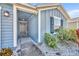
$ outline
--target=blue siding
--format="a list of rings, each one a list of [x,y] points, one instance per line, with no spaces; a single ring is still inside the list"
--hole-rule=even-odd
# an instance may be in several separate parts
[[[0,37],[2,41],[0,41],[2,44],[2,48],[8,48],[9,46],[9,48],[13,47],[13,6],[10,4],[0,4],[0,5],[2,8],[2,15],[1,13],[2,17],[1,21],[2,19],[1,32],[1,37]],[[8,11],[10,15],[11,16],[7,17],[3,15],[4,13],[4,11]]]
[[[65,18],[64,20],[63,18],[63,27],[66,28],[67,28],[67,23],[68,23]]]
[[[41,41],[43,41],[44,35],[44,33],[47,33],[45,32],[50,33],[50,17],[56,16],[57,17],[61,18],[63,21],[63,27],[67,28],[66,27],[67,25],[67,21],[60,11],[57,9],[51,9],[47,10],[41,11]],[[59,20],[54,20],[57,22]]]
[[[50,10],[46,10],[46,32],[50,32],[50,16],[51,18],[50,14]]]
[[[37,15],[31,15],[33,16],[29,19],[28,28],[28,33],[32,38],[33,40],[37,42],[38,40],[38,20],[36,19],[38,19]]]
[[[0,49],[1,47],[1,8],[0,10]]]
[[[46,16],[46,11],[42,11],[41,14],[41,38],[42,36],[41,41],[42,43],[44,36],[45,31],[46,33],[46,20],[45,22]]]

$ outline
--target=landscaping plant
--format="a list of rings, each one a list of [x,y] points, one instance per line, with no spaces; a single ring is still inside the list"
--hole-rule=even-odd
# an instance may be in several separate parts
[[[77,38],[77,35],[78,35],[79,38],[79,29],[77,34],[76,36],[76,30],[74,28],[70,29],[60,28],[56,30],[56,35],[53,35],[52,33],[52,35],[48,33],[45,33],[45,37],[44,38],[47,45],[53,48],[57,47],[57,42],[60,41],[66,42],[71,41],[75,42]]]
[[[72,28],[73,29],[69,29],[68,32],[69,35],[68,40],[75,42],[77,38],[76,31],[76,29]]]
[[[59,40],[68,41],[74,41],[75,43],[76,37],[76,32],[74,28],[70,29],[60,28],[57,33],[57,36]]]
[[[76,41],[78,45],[79,48],[79,29],[76,30],[77,37]]]
[[[68,40],[69,35],[67,30],[63,28],[60,28],[57,32],[57,38],[60,40]]]
[[[1,48],[0,55],[1,56],[10,56],[14,53],[13,52],[10,48],[3,48],[2,50]]]
[[[44,38],[47,45],[53,48],[56,48],[57,46],[57,38],[52,35],[48,33],[45,33],[45,37]]]
[[[79,29],[77,29],[76,32],[78,39],[79,37]]]

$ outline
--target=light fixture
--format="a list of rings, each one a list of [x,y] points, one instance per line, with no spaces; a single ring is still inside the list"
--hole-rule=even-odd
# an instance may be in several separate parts
[[[24,21],[26,19],[21,19]]]
[[[8,11],[4,11],[4,16],[9,17],[9,12]]]

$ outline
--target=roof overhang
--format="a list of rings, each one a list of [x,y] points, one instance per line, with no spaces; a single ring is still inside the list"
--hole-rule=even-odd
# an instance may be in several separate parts
[[[42,10],[40,11],[44,10],[53,9],[58,9],[63,15],[67,20],[71,20],[71,19],[68,14],[61,5],[47,5],[49,6],[45,6],[37,7],[37,10]]]
[[[73,19],[68,22],[71,23],[79,22],[79,17],[75,18],[73,18]]]
[[[29,4],[23,5],[25,4],[16,3],[14,4],[17,9],[17,10],[21,10],[29,13],[36,14],[37,14],[37,9],[28,5]]]
[[[36,13],[38,13],[38,10],[42,11],[43,10],[54,9],[58,9],[68,21],[71,20],[71,19],[68,14],[64,9],[62,5],[58,4],[53,4],[43,5],[35,7],[30,5],[26,3],[27,4],[23,3],[19,3],[15,4],[17,8],[25,10],[29,12]]]

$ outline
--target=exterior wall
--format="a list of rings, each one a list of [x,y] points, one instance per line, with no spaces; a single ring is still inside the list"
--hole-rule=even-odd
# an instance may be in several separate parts
[[[0,35],[1,41],[0,41],[2,44],[2,48],[6,48],[11,47],[9,48],[13,47],[13,6],[10,4],[0,4],[1,8],[2,6],[2,11],[1,12],[3,13],[0,13],[1,16],[0,17],[2,22],[1,23],[1,29],[0,27],[1,31],[1,37]],[[8,11],[10,15],[8,16],[10,17],[7,17],[3,15],[4,13],[4,11]],[[1,17],[2,17],[2,18],[1,19]]]
[[[63,15],[56,9],[49,9],[51,10],[47,10],[41,11],[41,41],[42,41],[44,37],[44,33],[46,32],[50,33],[50,17],[51,17],[55,16],[60,18],[63,19],[63,27],[67,28],[65,27],[67,27],[67,22]],[[57,21],[59,20],[54,20]]]
[[[0,4],[1,8],[2,6],[2,11],[0,11],[0,45],[2,42],[2,44],[0,47],[1,49],[1,46],[3,47],[2,48],[13,47],[13,6],[10,4]],[[60,18],[63,19],[64,22],[63,25],[65,28],[67,25],[66,19],[64,17],[57,9],[55,10],[52,9],[48,10],[42,11],[40,17],[41,15],[41,41],[42,41],[44,37],[44,33],[46,32],[50,33],[50,17],[53,16],[51,17],[55,16]],[[28,23],[29,21],[28,26],[28,32],[29,36],[31,36],[33,40],[37,42],[38,40],[38,15],[32,15],[32,17],[30,17]],[[3,15],[4,11],[7,11],[5,10],[9,11],[10,15],[11,16],[7,17]]]
[[[0,49],[1,47],[1,6],[0,8]]]
[[[29,21],[28,26],[28,33],[31,38],[36,42],[38,41],[38,18],[37,20],[38,16],[36,15],[32,15],[29,20],[28,23]]]

